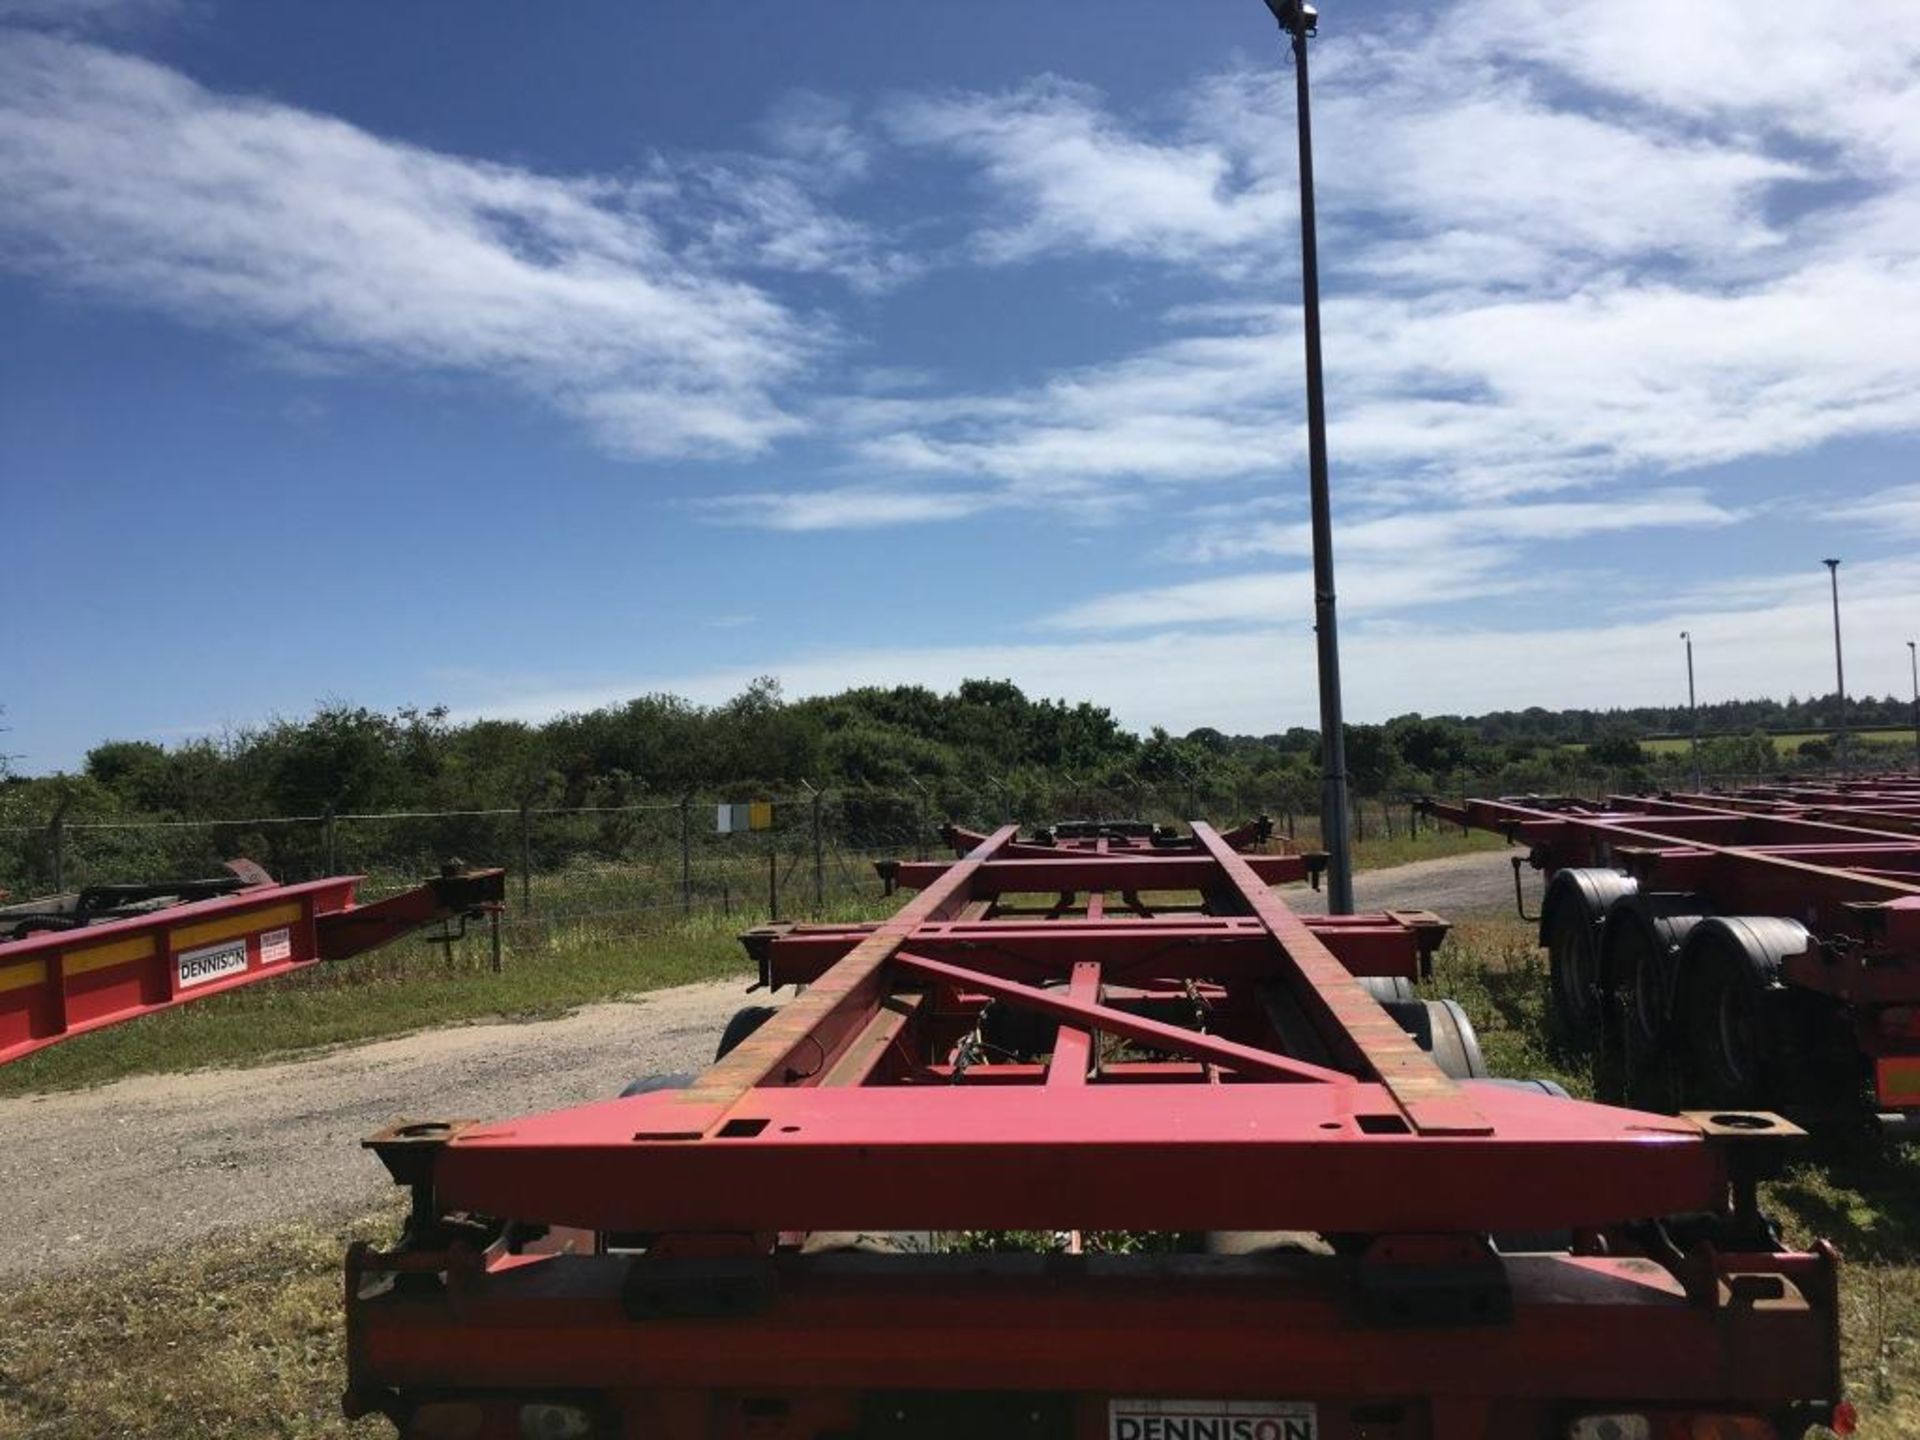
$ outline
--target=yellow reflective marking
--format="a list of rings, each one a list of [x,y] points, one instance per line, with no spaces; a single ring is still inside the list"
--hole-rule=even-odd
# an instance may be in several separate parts
[[[0,970],[0,993],[41,984],[47,979],[47,964],[42,959],[20,963]]]
[[[152,956],[155,951],[155,938],[149,935],[130,938],[122,941],[66,953],[64,960],[64,973],[73,976]]]
[[[302,909],[298,901],[284,904],[239,915],[172,930],[169,937],[171,947],[176,950],[225,939],[280,925],[296,922],[301,918]]]

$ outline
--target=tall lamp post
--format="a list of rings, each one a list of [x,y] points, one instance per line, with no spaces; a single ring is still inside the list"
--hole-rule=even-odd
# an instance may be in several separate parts
[[[1323,765],[1322,836],[1328,855],[1328,913],[1353,913],[1352,866],[1349,833],[1349,810],[1340,679],[1325,422],[1309,90],[1308,39],[1317,31],[1317,7],[1302,0],[1265,0],[1289,40],[1295,68],[1297,121],[1311,523]]]
[[[1836,557],[1822,560],[1830,572],[1834,633],[1838,721],[1837,748],[1842,775],[1850,774],[1850,753],[1845,705],[1845,695],[1837,573],[1841,560]]]
[[[1916,641],[1910,639],[1907,643],[1910,653],[1910,666],[1913,678],[1913,708],[1915,739],[1916,772],[1920,774],[1920,652],[1916,648]]]
[[[1689,631],[1682,631],[1680,637],[1685,643],[1689,703],[1690,729],[1690,747],[1693,775],[1694,790],[1697,794],[1703,790],[1703,783],[1699,757],[1697,711],[1692,643]]]

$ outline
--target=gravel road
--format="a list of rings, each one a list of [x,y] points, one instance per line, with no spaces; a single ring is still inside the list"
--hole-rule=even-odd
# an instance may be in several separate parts
[[[744,999],[745,976],[654,992],[634,1002],[591,1006],[551,1022],[473,1025],[421,1033],[272,1066],[132,1078],[90,1090],[0,1100],[0,1195],[5,1195],[11,1241],[0,1253],[0,1276],[24,1277],[131,1252],[181,1245],[209,1233],[369,1209],[393,1192],[383,1170],[357,1141],[398,1118],[511,1115],[606,1097],[639,1072],[698,1069],[710,1059],[717,1032]],[[1430,909],[1446,916],[1483,912],[1510,904],[1510,874],[1505,854],[1485,853],[1400,866],[1356,878],[1358,909]],[[1322,897],[1289,886],[1288,900],[1306,913],[1322,909]]]

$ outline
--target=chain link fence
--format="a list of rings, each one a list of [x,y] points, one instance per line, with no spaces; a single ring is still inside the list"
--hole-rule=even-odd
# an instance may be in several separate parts
[[[1264,813],[1274,820],[1276,838],[1304,850],[1320,846],[1317,782],[1297,776],[1216,787],[1193,782],[1083,784],[1069,777],[1045,784],[1028,781],[890,792],[852,789],[772,795],[712,795],[605,806],[323,814],[186,820],[73,819],[56,813],[39,824],[0,827],[0,889],[16,900],[98,884],[151,882],[215,874],[226,859],[246,856],[286,882],[342,873],[364,874],[363,899],[403,890],[455,860],[509,871],[506,929],[511,943],[536,943],[569,926],[640,932],[697,916],[713,916],[745,926],[769,920],[844,916],[879,904],[882,889],[872,862],[881,858],[925,858],[946,852],[941,829],[948,822],[983,830],[1010,821],[1137,818],[1166,824],[1204,818],[1226,826]],[[1351,828],[1356,840],[1408,838],[1424,832],[1412,804],[1421,792],[1454,798],[1500,792],[1500,777],[1449,776],[1417,791],[1356,795]],[[722,833],[716,819],[723,802],[770,800],[772,824],[758,832]],[[1597,797],[1621,786],[1622,774],[1594,771],[1557,777],[1556,791]],[[1727,785],[1762,777],[1712,776]]]

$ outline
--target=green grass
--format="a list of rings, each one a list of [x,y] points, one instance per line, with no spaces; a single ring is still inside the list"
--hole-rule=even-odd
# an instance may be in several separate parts
[[[1879,747],[1891,750],[1911,750],[1913,739],[1912,727],[1851,731],[1851,739],[1856,745]],[[1810,730],[1798,732],[1768,733],[1779,754],[1789,755],[1797,752],[1803,744],[1813,740],[1831,741],[1836,732],[1829,730]],[[1690,738],[1668,736],[1639,740],[1641,749],[1651,755],[1674,755],[1686,753],[1690,747]],[[1585,744],[1570,744],[1563,748],[1584,751]]]
[[[398,1228],[397,1206],[342,1225],[291,1224],[241,1237],[212,1239],[159,1257],[13,1287],[0,1309],[0,1435],[26,1440],[194,1440],[214,1436],[321,1440],[325,1437],[392,1437],[392,1426],[376,1418],[349,1425],[338,1407],[344,1381],[340,1270],[345,1249],[353,1239],[389,1241]]]
[[[481,1019],[536,1020],[556,1017],[579,1005],[630,996],[649,989],[745,973],[749,965],[734,933],[741,922],[697,921],[662,934],[632,935],[604,925],[567,927],[533,944],[507,948],[502,974],[491,974],[484,943],[470,939],[450,960],[419,941],[404,942],[405,954],[389,952],[238,991],[75,1038],[0,1070],[0,1096],[95,1084],[133,1074],[171,1072],[216,1065],[251,1065],[325,1048]]]

